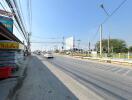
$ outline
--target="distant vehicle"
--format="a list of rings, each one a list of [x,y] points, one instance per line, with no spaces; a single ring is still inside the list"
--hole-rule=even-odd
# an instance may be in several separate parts
[[[37,55],[41,55],[41,52],[37,52]]]
[[[44,57],[49,58],[54,58],[53,54],[50,52],[48,52],[44,54]]]
[[[71,52],[66,52],[66,55],[69,55],[70,53]]]

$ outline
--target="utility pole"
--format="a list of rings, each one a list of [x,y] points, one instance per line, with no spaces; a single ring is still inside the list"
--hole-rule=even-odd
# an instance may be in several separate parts
[[[64,50],[64,45],[65,45],[64,41],[65,39],[63,35],[63,37],[62,40],[63,38],[62,43],[62,50]]]
[[[29,32],[28,35],[28,40],[27,47],[29,56],[31,52],[31,50],[30,46],[31,46],[30,42],[30,38],[31,34]]]
[[[100,26],[100,57],[102,57],[102,23]]]
[[[128,49],[128,59],[130,59],[130,53]]]
[[[89,41],[89,51],[89,53],[91,48],[90,47],[91,46]]]
[[[102,23],[100,26],[100,55],[102,58]],[[109,18],[110,15],[105,8],[103,4],[100,5],[100,6],[104,11]],[[108,38],[108,55],[109,53],[109,42],[110,42]]]
[[[88,50],[89,48],[88,52],[88,56],[90,56],[90,48],[91,50],[90,46],[90,42],[89,41]]]
[[[76,41],[78,41],[78,50],[79,48],[81,39],[80,41],[80,39]]]
[[[108,55],[110,52],[110,36],[109,34],[108,43]]]

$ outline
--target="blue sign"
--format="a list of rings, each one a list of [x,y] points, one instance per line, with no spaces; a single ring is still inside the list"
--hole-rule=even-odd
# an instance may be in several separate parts
[[[12,34],[13,32],[13,19],[8,17],[0,16],[0,21]]]

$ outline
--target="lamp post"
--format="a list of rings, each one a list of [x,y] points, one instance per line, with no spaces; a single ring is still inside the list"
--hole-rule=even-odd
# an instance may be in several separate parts
[[[100,26],[100,57],[102,57],[102,23]]]
[[[101,40],[100,45],[100,53],[101,51],[100,55],[102,55],[102,32],[101,34],[102,29],[102,25],[101,23],[100,32],[100,42]],[[103,4],[101,4],[100,7],[104,10],[105,14],[109,17],[110,16],[108,12],[106,10]],[[108,55],[110,52],[110,36],[109,34],[108,43]]]

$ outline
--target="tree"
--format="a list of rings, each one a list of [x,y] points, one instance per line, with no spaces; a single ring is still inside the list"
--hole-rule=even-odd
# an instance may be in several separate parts
[[[59,50],[57,49],[56,48],[55,53],[59,53]]]
[[[130,46],[129,49],[130,52],[132,52],[132,46]]]
[[[124,40],[116,39],[110,39],[110,52],[120,53],[123,52],[127,52],[128,51],[126,43]],[[108,51],[108,39],[103,39],[102,42],[102,51],[103,53],[107,53]],[[99,52],[100,48],[100,41],[98,41],[95,46],[98,52]]]

